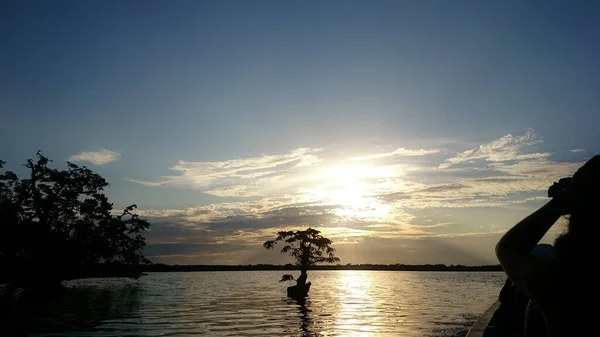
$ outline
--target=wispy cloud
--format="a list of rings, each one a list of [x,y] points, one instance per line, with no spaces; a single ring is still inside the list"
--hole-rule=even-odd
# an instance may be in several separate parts
[[[549,186],[560,178],[571,175],[584,162],[560,162],[549,159],[552,154],[545,152],[535,152],[536,147],[544,141],[530,128],[525,134],[516,136],[509,134],[475,148],[464,151],[453,157],[444,160],[437,168],[442,172],[448,170],[454,174],[464,172],[464,178],[447,183],[433,185],[429,184],[424,185],[422,189],[394,194],[385,197],[389,200],[399,199],[405,206],[417,208],[446,207],[500,207],[514,205],[529,200],[523,195],[540,192],[544,193]],[[478,172],[479,178],[471,177],[473,172]],[[459,168],[450,168],[455,165]]]
[[[395,240],[435,240],[446,240],[474,237],[497,238],[509,225],[496,217],[492,219],[479,218],[477,226],[466,226],[473,214],[483,209],[501,212],[522,212],[546,200],[545,190],[555,181],[574,172],[583,162],[562,162],[551,160],[551,153],[536,151],[543,142],[531,129],[521,135],[509,134],[446,158],[441,150],[408,150],[401,147],[394,151],[341,158],[320,149],[297,149],[286,153],[216,162],[180,161],[171,168],[176,174],[149,181],[131,181],[157,187],[193,188],[222,197],[235,197],[231,201],[183,209],[141,210],[141,214],[156,224],[149,235],[152,244],[204,244],[202,251],[185,258],[215,261],[232,261],[236,259],[230,252],[210,251],[211,245],[228,245],[244,251],[251,250],[279,230],[311,226],[318,227],[338,244],[362,246],[367,239]],[[433,220],[423,216],[441,211],[441,215]],[[174,258],[174,254],[162,254],[160,260]],[[407,161],[407,156],[420,157],[419,161]]]
[[[104,165],[112,162],[117,161],[121,158],[121,154],[117,152],[106,149],[100,148],[94,151],[87,151],[81,152],[77,154],[71,155],[67,160],[74,162],[89,162],[95,165]]]
[[[285,154],[267,155],[223,161],[208,162],[179,160],[171,169],[177,174],[163,177],[153,181],[143,181],[129,178],[125,180],[149,186],[172,186],[184,188],[193,188],[218,196],[242,196],[247,197],[264,195],[266,191],[273,189],[280,189],[290,182],[282,181],[282,177],[296,171],[305,169],[319,164],[322,160],[316,155],[321,149],[300,148]]]
[[[584,149],[579,148],[577,149],[573,149],[569,151],[573,153],[579,153],[587,151]]]
[[[359,156],[348,158],[348,160],[353,161],[373,160],[387,157],[398,156],[422,156],[439,153],[441,151],[438,149],[420,149],[414,150],[402,148],[397,148],[396,150],[389,152],[380,153],[374,154],[369,155]]]
[[[519,136],[515,136],[508,134],[487,144],[480,145],[479,147],[462,152],[453,157],[447,159],[438,167],[445,168],[461,163],[469,162],[475,160],[484,160],[490,162],[499,162],[520,160],[533,159],[540,159],[549,157],[551,154],[546,152],[522,153],[523,148],[539,144],[543,142],[541,138],[535,134],[533,129],[528,129],[524,135]]]

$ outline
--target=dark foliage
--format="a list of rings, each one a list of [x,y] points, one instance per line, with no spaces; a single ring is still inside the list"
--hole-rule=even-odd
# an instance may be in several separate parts
[[[101,264],[105,269],[122,269],[124,265],[130,266],[127,276],[139,276],[140,265],[150,262],[141,254],[146,242],[144,235],[150,224],[133,212],[137,205],[130,206],[117,215],[113,214],[113,205],[101,191],[109,185],[102,177],[85,167],[68,162],[66,171],[49,168],[50,160],[38,152],[35,160],[29,160],[24,165],[29,171],[29,177],[20,179],[11,171],[0,172],[0,269],[0,281],[23,285],[32,283],[41,284],[55,284],[60,281],[93,275],[94,266]],[[5,164],[0,161],[0,169]]]
[[[341,260],[334,255],[335,249],[331,248],[332,241],[320,235],[320,231],[311,228],[301,231],[284,231],[278,232],[277,238],[271,241],[267,241],[262,245],[267,249],[273,249],[278,240],[286,244],[281,251],[283,253],[289,253],[290,256],[294,257],[296,261],[296,265],[304,267],[309,267],[319,263],[327,262],[328,263],[335,263]]]
[[[267,249],[273,249],[279,240],[286,243],[280,252],[287,253],[295,259],[295,264],[301,268],[301,276],[296,280],[298,284],[305,284],[307,276],[307,271],[310,267],[320,263],[335,263],[341,260],[334,255],[335,249],[331,247],[332,241],[322,236],[319,231],[309,227],[307,230],[297,231],[279,231],[276,240],[267,241],[262,245]],[[285,274],[282,279],[285,278]]]

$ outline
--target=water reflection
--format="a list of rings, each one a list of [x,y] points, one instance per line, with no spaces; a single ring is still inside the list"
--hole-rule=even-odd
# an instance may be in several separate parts
[[[136,281],[96,279],[71,282],[62,293],[9,292],[0,290],[0,336],[180,336],[184,335],[221,336],[294,336],[298,337],[335,336],[420,336],[464,336],[468,327],[496,298],[505,278],[503,273],[421,273],[362,271],[313,271],[310,275],[313,286],[306,300],[297,301],[286,298],[286,284],[277,282],[282,272],[247,272],[153,273]]]
[[[378,316],[377,313],[377,304],[372,295],[373,290],[373,281],[372,274],[359,271],[340,271],[337,286],[338,291],[337,302],[339,303],[337,312],[334,316],[336,319],[335,324],[336,330],[346,332],[351,335],[365,337],[374,335],[377,331]],[[365,320],[371,324],[364,324]]]
[[[5,288],[0,294],[0,326],[2,334],[15,335],[26,335],[34,336],[39,333],[49,334],[67,331],[90,331],[102,326],[102,322],[108,322],[112,319],[123,319],[131,316],[139,310],[141,292],[140,283],[120,280],[112,285],[107,287],[104,283],[97,285],[92,284],[83,287],[73,286],[57,291],[48,292]]]
[[[296,306],[299,314],[300,322],[300,329],[301,333],[300,336],[305,337],[315,337],[322,336],[321,334],[311,330],[313,321],[312,322],[311,314],[312,310],[310,308],[310,300],[306,298],[301,298],[297,299],[288,299],[286,303]]]

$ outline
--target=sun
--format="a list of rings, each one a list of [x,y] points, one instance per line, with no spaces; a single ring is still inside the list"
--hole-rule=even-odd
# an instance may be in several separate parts
[[[324,189],[319,192],[321,198],[328,200],[337,205],[354,209],[359,209],[367,206],[368,202],[364,188],[359,184],[355,182],[346,182],[340,186],[335,186],[329,189]]]
[[[324,183],[320,184],[314,191],[316,196],[341,206],[347,207],[358,208],[366,206],[366,196],[368,187],[361,181],[367,173],[366,167],[350,166],[340,166],[331,168],[322,172],[322,179]]]
[[[385,216],[389,210],[389,206],[379,201],[373,194],[377,188],[376,184],[370,181],[381,176],[382,172],[376,168],[369,166],[341,166],[331,168],[321,173],[321,184],[311,190],[312,199],[320,200],[326,204],[333,205],[337,207],[335,214],[341,216],[360,217],[369,218]]]

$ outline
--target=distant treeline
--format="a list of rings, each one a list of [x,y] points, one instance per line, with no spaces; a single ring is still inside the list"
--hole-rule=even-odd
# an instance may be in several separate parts
[[[97,264],[88,266],[84,268],[80,268],[77,274],[69,275],[68,279],[96,277],[132,277],[137,278],[141,273],[152,272],[190,272],[213,271],[292,271],[299,270],[299,266],[289,264],[283,265],[260,264],[254,265],[174,265],[158,264],[136,265],[116,264]],[[309,269],[314,270],[371,270],[404,271],[475,271],[480,272],[499,271],[503,271],[502,267],[498,265],[469,266],[459,265],[428,264],[424,265],[406,265],[402,264],[388,265],[366,264],[347,264],[345,265],[330,265],[314,266]],[[8,274],[0,272],[0,284],[8,283]],[[27,272],[23,272],[22,275],[29,275],[29,279],[35,279],[36,269],[32,269]],[[0,270],[6,270],[5,266],[0,263]],[[25,265],[22,269],[27,269]]]
[[[390,265],[368,264],[349,264],[345,265],[330,265],[314,266],[309,269],[314,270],[376,270],[399,271],[504,271],[500,265],[469,266],[461,265],[428,264],[422,265],[412,265],[398,264]],[[177,265],[154,264],[142,266],[143,272],[182,272],[205,271],[254,271],[285,270],[300,270],[299,266],[289,264],[283,265],[260,264],[254,265]]]

